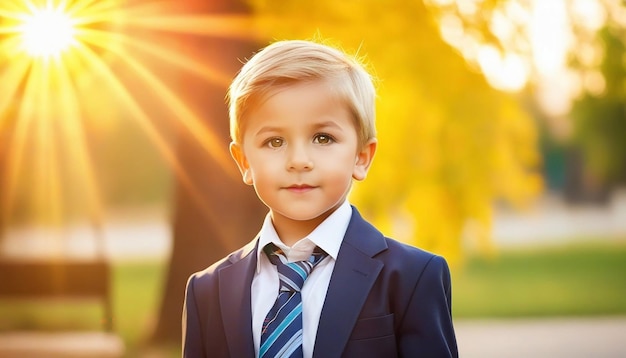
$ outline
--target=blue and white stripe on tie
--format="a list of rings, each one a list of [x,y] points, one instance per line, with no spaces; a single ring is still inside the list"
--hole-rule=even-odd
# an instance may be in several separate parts
[[[263,358],[290,357],[302,357],[302,306],[301,289],[307,277],[313,269],[327,254],[317,247],[309,260],[289,263],[281,250],[272,244],[268,244],[264,249],[271,263],[277,266],[280,282],[280,287],[278,296],[274,305],[270,310],[262,325],[261,344],[259,351],[259,357]]]

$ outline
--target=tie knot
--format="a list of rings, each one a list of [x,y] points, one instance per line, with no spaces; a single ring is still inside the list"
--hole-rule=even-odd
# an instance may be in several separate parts
[[[289,262],[281,249],[272,244],[268,244],[264,249],[267,256],[272,264],[276,265],[280,281],[280,291],[300,292],[306,279],[316,265],[328,255],[317,246],[308,260],[292,262]]]

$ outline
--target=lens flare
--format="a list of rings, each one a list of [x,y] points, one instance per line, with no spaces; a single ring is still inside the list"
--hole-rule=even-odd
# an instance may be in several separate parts
[[[227,15],[199,11],[184,2],[166,2],[158,0],[0,0],[0,222],[26,222],[60,225],[79,216],[88,216],[95,228],[102,226],[107,196],[101,191],[104,173],[99,167],[96,155],[101,159],[104,144],[111,134],[138,128],[149,141],[167,169],[192,193],[200,192],[176,152],[171,132],[190,134],[210,160],[215,161],[227,175],[238,176],[220,136],[214,132],[215,121],[206,118],[205,109],[194,105],[196,90],[187,90],[180,81],[183,75],[201,81],[197,86],[225,88],[231,76],[219,56],[220,42],[229,39],[240,41],[256,37],[251,32],[253,19],[247,15]],[[212,214],[207,199],[197,199],[208,220]],[[199,36],[205,40],[200,51]],[[199,194],[192,197],[204,198]]]
[[[72,19],[68,14],[64,13],[62,8],[57,8],[47,7],[45,8],[35,8],[32,13],[24,18],[23,23],[19,28],[21,34],[24,50],[32,56],[40,57],[56,57],[76,42],[75,37],[76,30]]]

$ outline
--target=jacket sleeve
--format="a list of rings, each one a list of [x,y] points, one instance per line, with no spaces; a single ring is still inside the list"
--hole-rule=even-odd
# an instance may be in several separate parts
[[[439,256],[434,256],[425,267],[414,288],[404,316],[401,320],[397,338],[397,344],[399,356],[404,357],[430,357],[434,358],[445,357],[458,357],[458,350],[451,315],[451,284],[450,273],[446,260]]]
[[[182,318],[182,355],[184,358],[199,357],[205,357],[202,336],[202,330],[199,318],[200,317],[196,303],[194,288],[194,276],[191,276],[187,283]]]

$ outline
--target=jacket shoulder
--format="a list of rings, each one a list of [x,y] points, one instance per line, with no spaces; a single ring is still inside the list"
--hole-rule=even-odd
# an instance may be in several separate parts
[[[385,266],[389,269],[406,273],[418,279],[425,273],[432,273],[438,276],[442,274],[445,275],[449,269],[446,261],[443,257],[417,247],[406,244],[390,238],[385,238],[388,249],[380,253],[377,258],[385,262]]]
[[[203,286],[217,280],[217,276],[219,271],[237,262],[249,254],[254,254],[254,250],[256,249],[256,240],[255,240],[245,246],[240,248],[204,269],[191,274],[188,280],[187,285],[193,282],[197,285]]]

